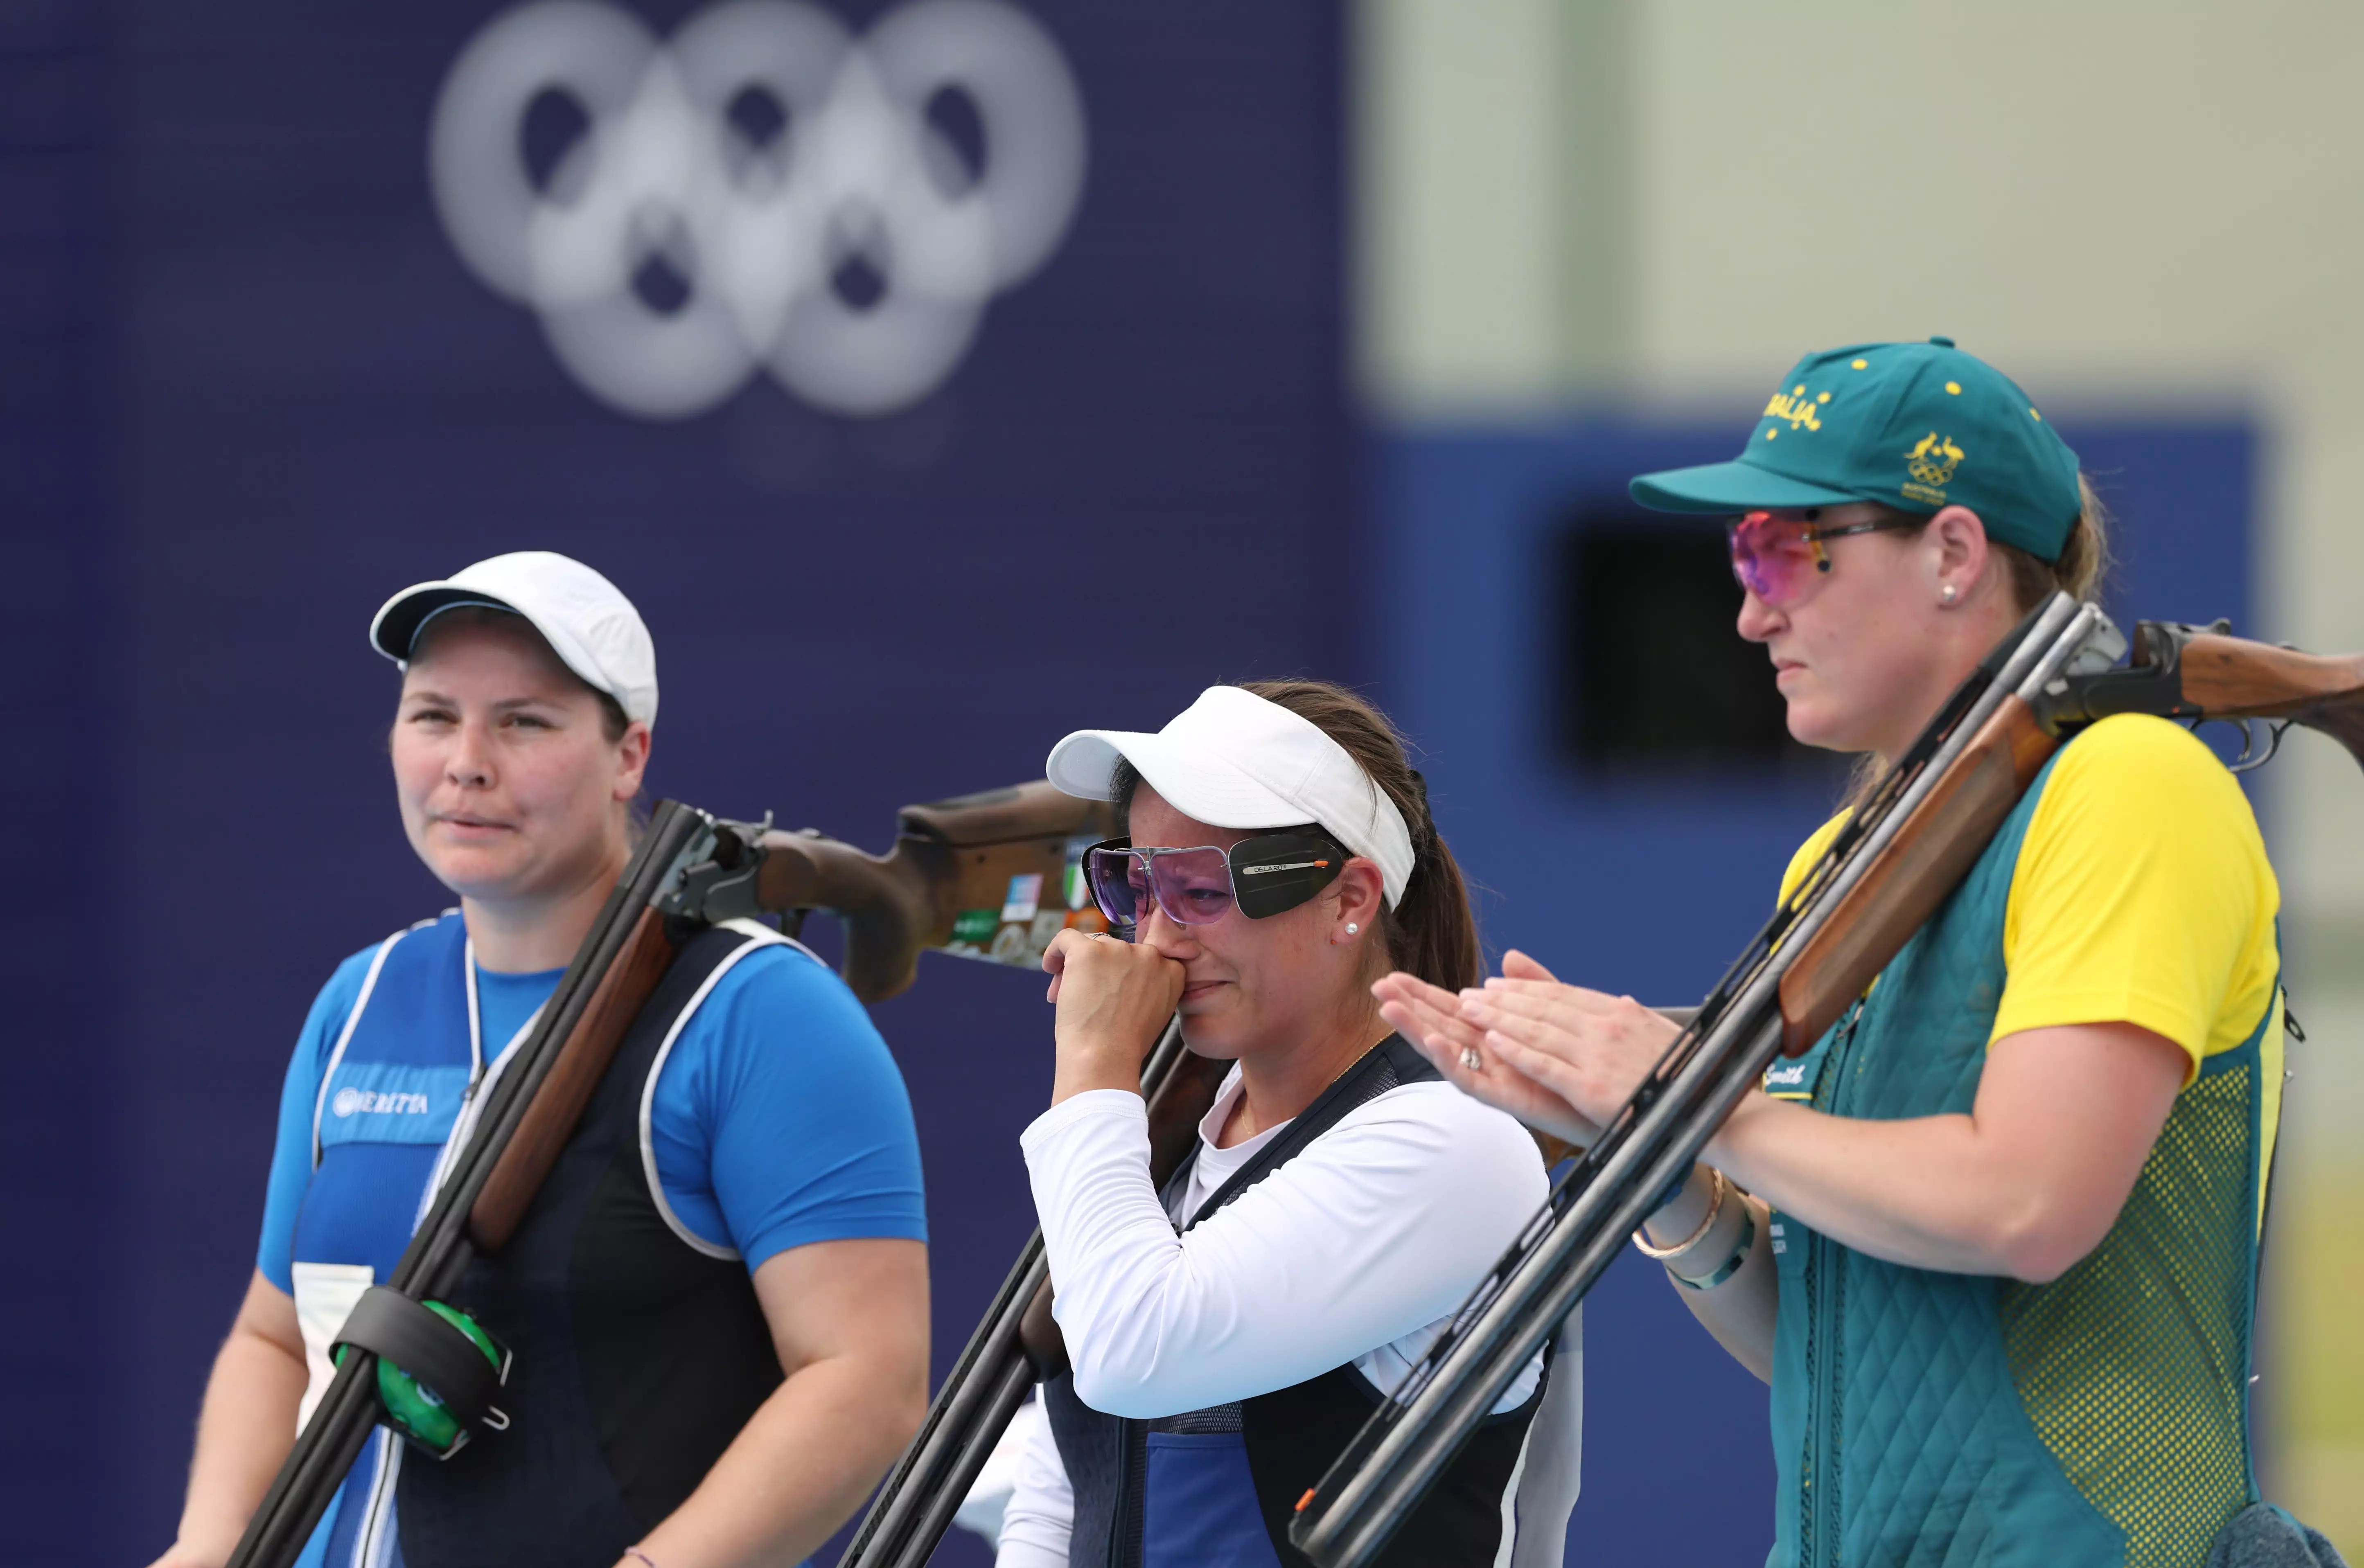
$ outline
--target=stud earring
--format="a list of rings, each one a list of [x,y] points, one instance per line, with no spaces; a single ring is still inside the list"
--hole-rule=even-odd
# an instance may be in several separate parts
[[[1956,601],[1957,595],[1957,590],[1956,585],[1949,584],[1943,586],[1941,596],[1945,603],[1950,605]]]
[[[1357,935],[1359,931],[1359,924],[1349,922],[1345,928],[1346,934],[1351,937]]]

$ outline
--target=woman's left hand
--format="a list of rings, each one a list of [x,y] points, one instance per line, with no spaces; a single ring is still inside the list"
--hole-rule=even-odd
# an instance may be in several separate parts
[[[1460,994],[1460,1020],[1479,1036],[1478,1051],[1565,1101],[1583,1119],[1597,1126],[1607,1122],[1627,1101],[1679,1032],[1675,1023],[1629,996],[1614,996],[1559,982],[1543,964],[1514,950],[1505,955],[1502,975]]]

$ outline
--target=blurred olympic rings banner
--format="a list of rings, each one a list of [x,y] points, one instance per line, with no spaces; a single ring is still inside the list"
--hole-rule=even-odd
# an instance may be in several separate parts
[[[952,375],[978,333],[988,301],[1032,274],[1058,247],[1076,209],[1086,162],[1086,114],[1061,48],[1034,19],[998,0],[920,0],[891,10],[858,39],[831,13],[793,0],[728,0],[697,12],[663,41],[630,12],[599,0],[540,0],[496,16],[451,65],[433,115],[429,162],[434,201],[452,246],[485,285],[540,316],[551,350],[582,388],[618,411],[652,420],[689,417],[726,401],[762,371],[812,406],[848,417],[886,414],[921,400]],[[529,164],[529,116],[555,95],[572,105],[574,133],[542,171]],[[965,100],[975,135],[941,108],[948,95]]]
[[[391,589],[510,549],[561,549],[626,584],[662,647],[667,700],[651,791],[884,845],[898,806],[1023,779],[1078,721],[1155,725],[1215,679],[1316,669],[1352,677],[1355,433],[1345,395],[1344,8],[1224,0],[1149,8],[1080,0],[127,0],[0,10],[0,472],[24,565],[0,640],[21,680],[12,717],[75,766],[18,772],[18,819],[120,825],[28,839],[6,943],[22,1039],[75,1042],[28,1059],[46,1109],[0,1150],[15,1240],[55,1265],[0,1352],[0,1379],[48,1412],[12,1459],[16,1557],[61,1567],[149,1562],[175,1531],[205,1376],[248,1282],[288,1051],[320,984],[348,954],[452,898],[421,868],[385,797],[393,673],[362,633]],[[1050,1072],[1040,986],[1003,970],[944,962],[878,1015],[907,1079],[928,1171],[937,1374],[947,1369],[1034,1221],[1016,1135],[1040,1110]],[[126,972],[60,918],[57,889],[96,887],[128,927],[175,932]],[[1153,623],[1126,585],[1173,573],[1176,553],[1253,565]],[[257,779],[268,780],[270,854],[252,833],[187,826],[255,819]],[[227,722],[224,680],[245,712],[302,722]]]

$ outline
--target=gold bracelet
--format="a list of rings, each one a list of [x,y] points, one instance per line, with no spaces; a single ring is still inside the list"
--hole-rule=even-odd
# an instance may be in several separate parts
[[[1720,1169],[1711,1166],[1712,1196],[1705,1214],[1695,1229],[1679,1243],[1665,1248],[1656,1247],[1647,1240],[1644,1230],[1637,1229],[1633,1237],[1634,1245],[1645,1255],[1657,1261],[1664,1262],[1686,1252],[1704,1240],[1719,1217],[1724,1200],[1730,1189],[1728,1182]]]

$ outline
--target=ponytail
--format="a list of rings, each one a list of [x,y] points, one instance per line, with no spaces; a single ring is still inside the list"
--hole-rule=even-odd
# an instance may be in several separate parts
[[[1244,690],[1299,715],[1337,742],[1396,806],[1408,829],[1414,853],[1414,866],[1399,906],[1382,911],[1380,926],[1393,966],[1436,985],[1454,991],[1482,983],[1484,969],[1477,926],[1458,864],[1433,822],[1424,777],[1411,766],[1402,738],[1387,716],[1361,696],[1335,684],[1304,680],[1241,683]]]

